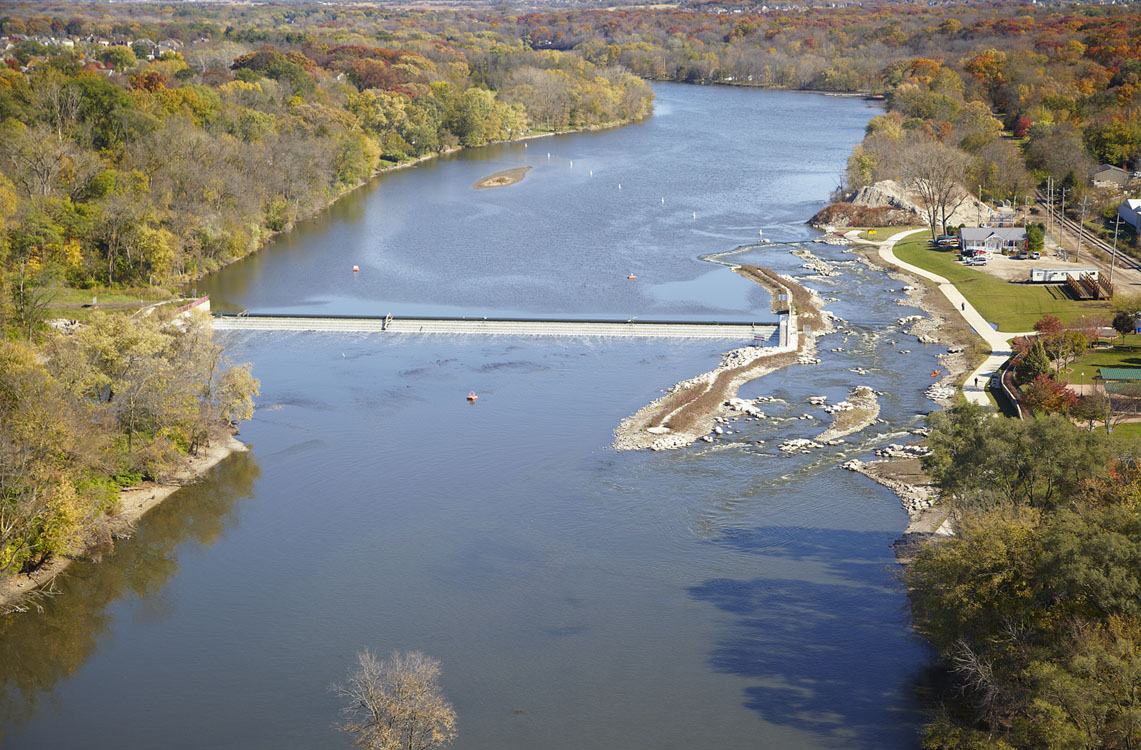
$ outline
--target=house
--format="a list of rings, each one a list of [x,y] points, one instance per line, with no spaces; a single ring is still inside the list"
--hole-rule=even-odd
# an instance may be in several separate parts
[[[1130,199],[1125,201],[1120,205],[1117,213],[1119,218],[1133,227],[1135,231],[1141,232],[1141,199]]]
[[[965,254],[976,253],[981,251],[990,253],[1007,252],[1016,252],[1027,249],[1027,235],[1024,227],[962,227],[959,232],[960,249]]]
[[[1095,170],[1091,176],[1091,180],[1095,186],[1121,188],[1125,187],[1131,179],[1131,175],[1128,171],[1112,165],[1102,164]]]

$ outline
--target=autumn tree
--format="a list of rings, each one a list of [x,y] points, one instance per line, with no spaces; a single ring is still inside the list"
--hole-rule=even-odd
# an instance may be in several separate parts
[[[379,660],[367,649],[357,654],[358,665],[350,672],[347,683],[332,688],[335,693],[345,699],[346,704],[342,710],[345,720],[338,725],[341,730],[353,736],[355,745],[366,750],[427,750],[448,746],[456,736],[456,713],[438,685],[440,662],[416,651],[405,653],[396,651],[386,660]]]
[[[1069,389],[1065,382],[1056,380],[1047,375],[1040,375],[1023,387],[1023,399],[1027,406],[1036,414],[1068,413],[1078,401],[1078,395]]]

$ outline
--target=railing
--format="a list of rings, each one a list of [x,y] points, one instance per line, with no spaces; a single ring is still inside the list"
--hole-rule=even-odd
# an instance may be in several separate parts
[[[1018,390],[1013,380],[1013,369],[1011,366],[1012,359],[1008,359],[1000,368],[998,381],[999,391],[1007,400],[1019,419],[1024,419],[1025,415],[1020,401],[1015,392]]]
[[[186,312],[208,302],[209,300],[209,295],[205,295],[189,303],[178,308],[176,312],[181,313]]]

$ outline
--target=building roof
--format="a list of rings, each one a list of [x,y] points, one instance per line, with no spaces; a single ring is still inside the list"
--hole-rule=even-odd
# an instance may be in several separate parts
[[[960,230],[960,238],[965,241],[982,241],[996,235],[1005,241],[1021,241],[1026,239],[1026,231],[1024,227],[981,227],[975,228],[969,227],[965,227]]]
[[[1098,369],[1099,375],[1104,381],[1141,381],[1141,368],[1135,367],[1107,367]]]
[[[1103,182],[1112,182],[1120,185],[1124,185],[1128,183],[1130,179],[1130,172],[1112,165],[1104,164],[1098,167],[1094,172],[1092,176],[1092,181]]]

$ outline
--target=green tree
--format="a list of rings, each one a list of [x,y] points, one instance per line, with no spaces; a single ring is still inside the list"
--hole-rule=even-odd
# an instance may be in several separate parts
[[[100,61],[110,65],[119,72],[133,68],[137,63],[137,58],[134,51],[129,46],[109,46],[99,52],[98,57]]]
[[[1030,382],[1041,375],[1050,375],[1053,371],[1053,363],[1046,349],[1042,338],[1038,337],[1015,366],[1015,380],[1017,384],[1022,385]]]
[[[1045,228],[1043,224],[1039,223],[1032,223],[1027,226],[1027,232],[1028,248],[1033,251],[1043,252],[1045,245]]]
[[[968,404],[930,415],[928,441],[933,453],[924,459],[923,465],[946,498],[964,507],[1025,504],[1046,509],[1067,501],[1089,480],[1108,473],[1111,453],[1107,435],[1079,430],[1066,418],[1054,414],[1033,420],[1004,420],[992,418],[987,411],[976,405]]]
[[[1112,327],[1121,335],[1123,344],[1125,335],[1135,332],[1137,326],[1137,322],[1136,315],[1133,311],[1121,309],[1116,312],[1112,321]]]

